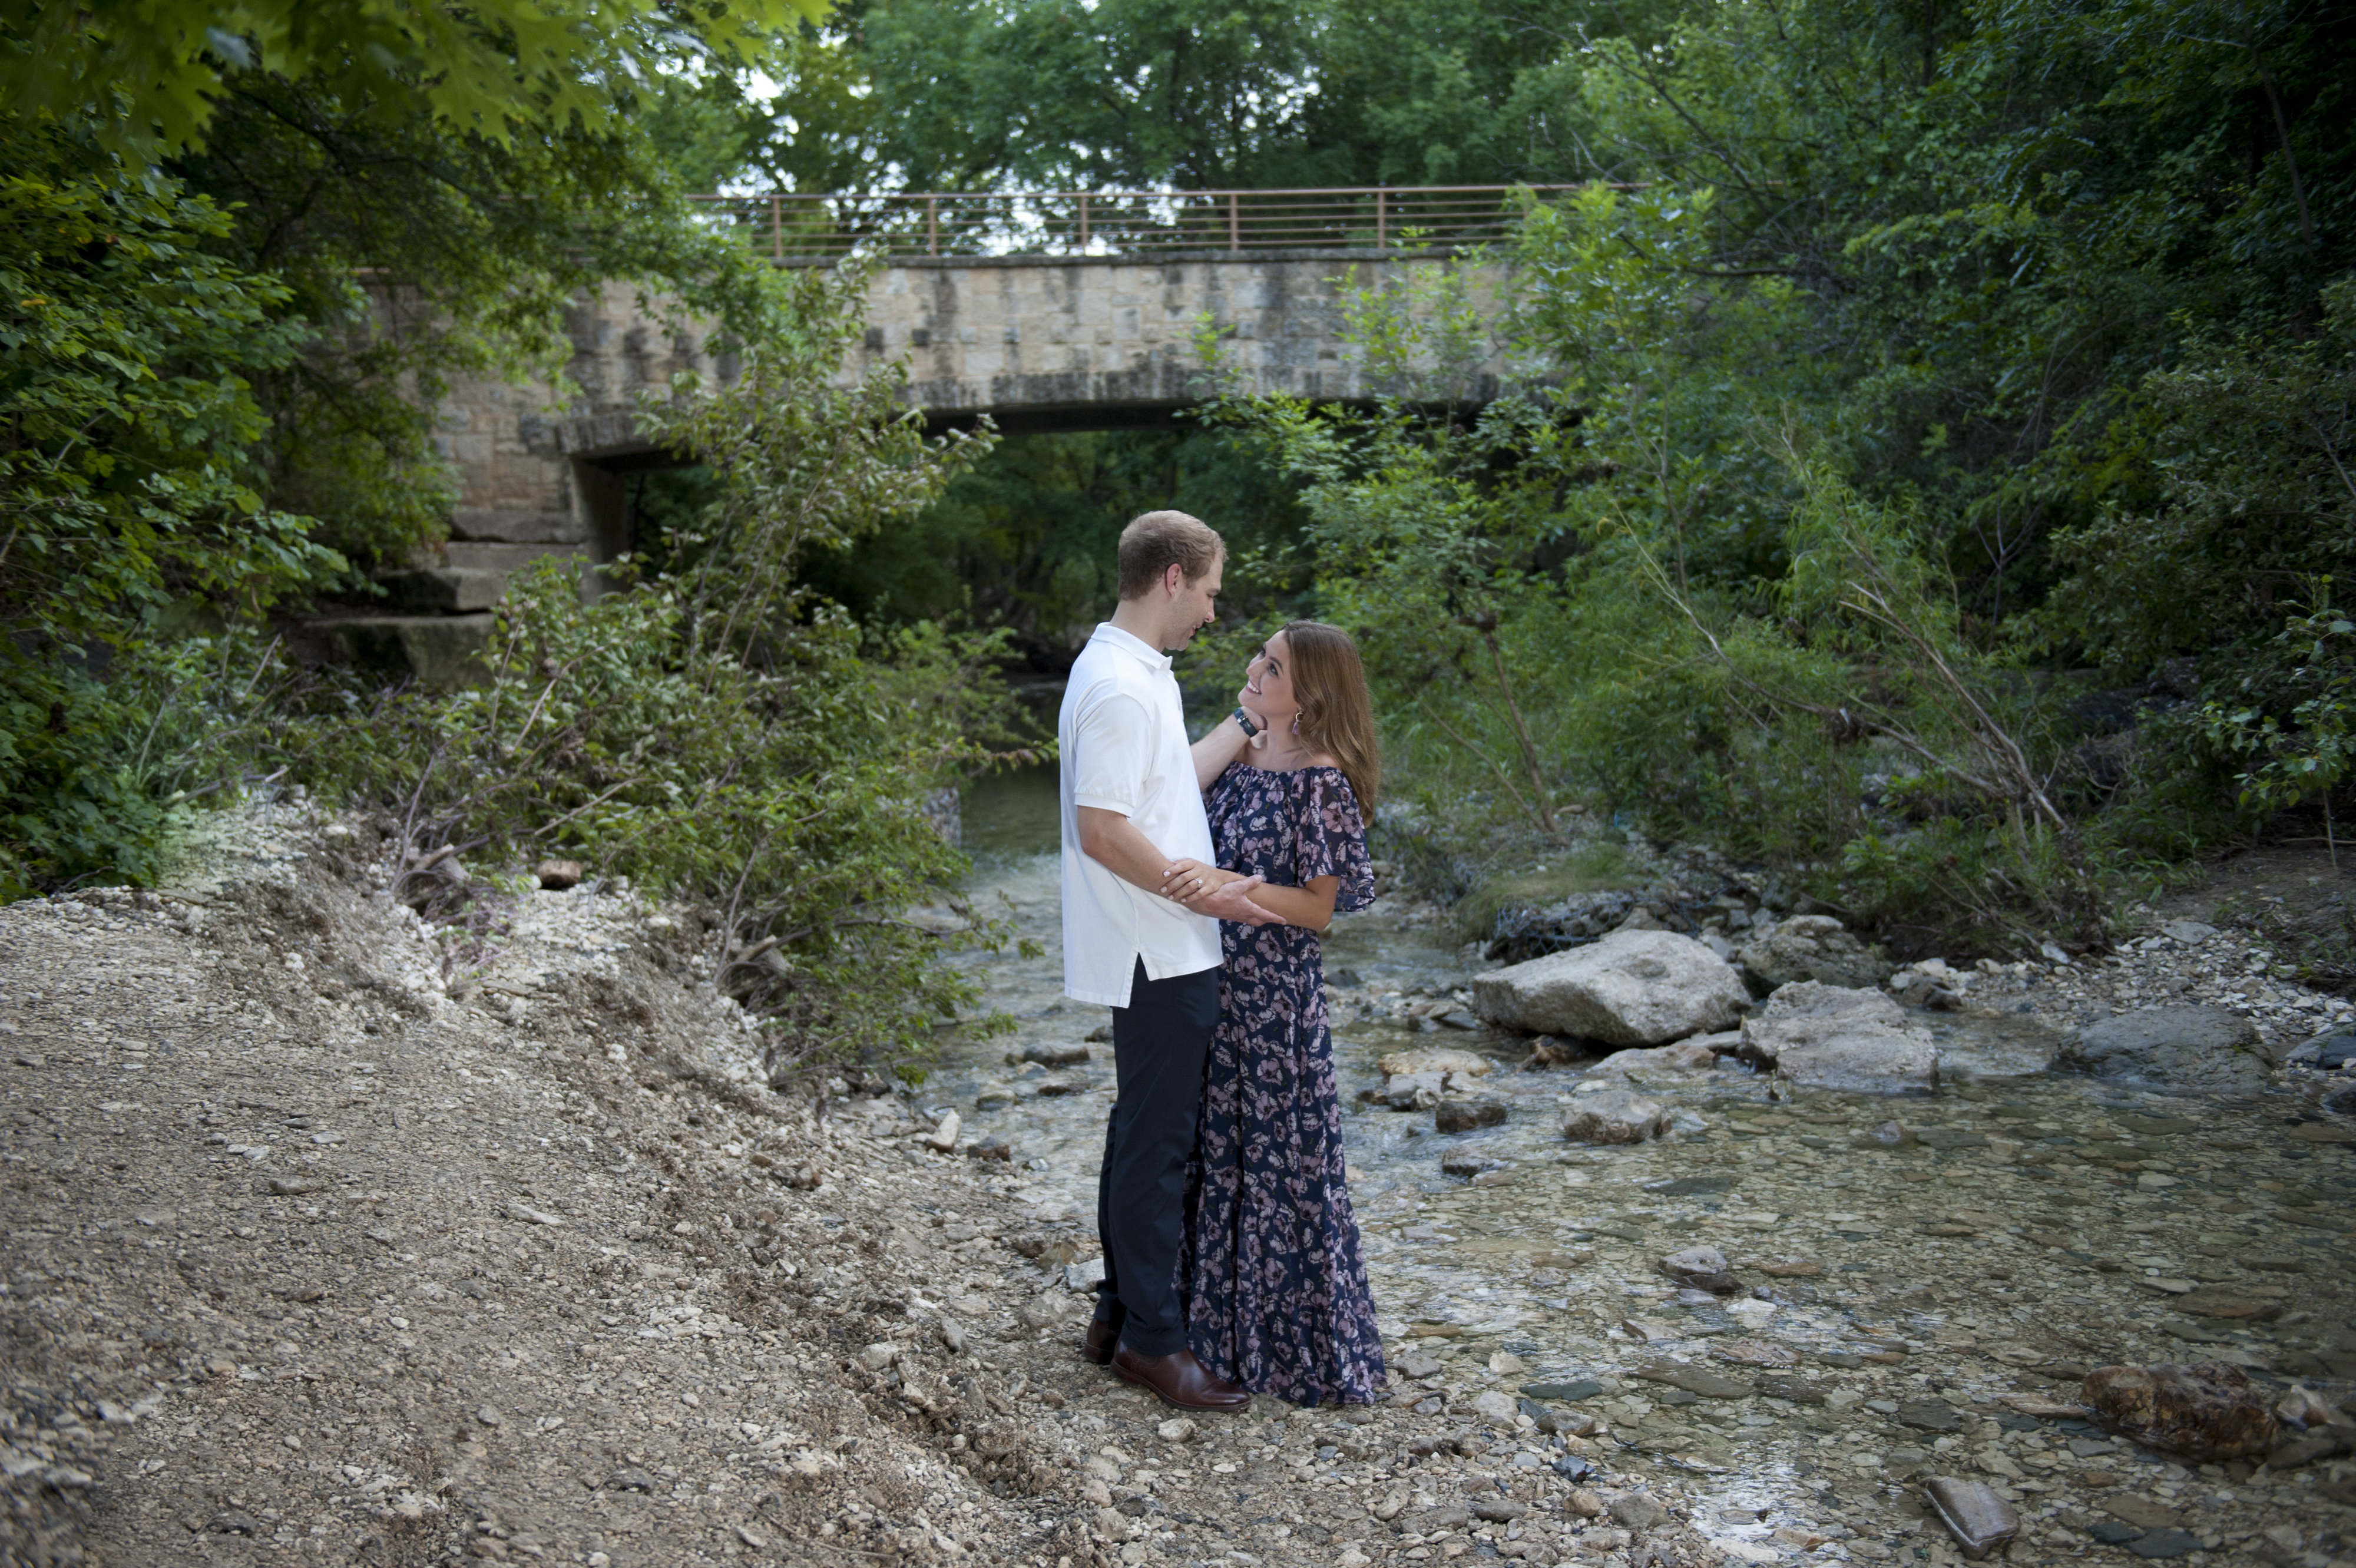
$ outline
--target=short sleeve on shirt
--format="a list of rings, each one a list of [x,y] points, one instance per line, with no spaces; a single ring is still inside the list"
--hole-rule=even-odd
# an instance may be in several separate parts
[[[1112,691],[1087,702],[1075,718],[1071,751],[1066,765],[1073,769],[1075,804],[1080,806],[1111,811],[1132,817],[1141,805],[1151,768],[1149,715],[1145,705],[1136,697]]]
[[[1320,876],[1333,875],[1338,878],[1334,908],[1339,913],[1364,909],[1373,901],[1374,884],[1363,816],[1348,779],[1337,769],[1321,767],[1303,769],[1304,785],[1295,820],[1294,873],[1301,886]]]

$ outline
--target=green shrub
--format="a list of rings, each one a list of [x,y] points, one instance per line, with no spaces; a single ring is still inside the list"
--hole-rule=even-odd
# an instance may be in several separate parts
[[[348,799],[370,803],[399,822],[401,895],[443,904],[463,896],[430,875],[438,851],[517,865],[555,853],[702,906],[722,935],[713,983],[764,1018],[772,1069],[781,1073],[862,1055],[912,1061],[978,994],[966,972],[941,961],[937,929],[908,918],[911,905],[949,899],[964,862],[920,814],[925,793],[973,768],[1019,757],[1012,703],[996,674],[1005,639],[919,628],[866,639],[850,618],[798,585],[794,566],[810,544],[851,540],[924,504],[988,445],[988,437],[929,440],[897,399],[897,367],[842,389],[831,380],[858,328],[862,271],[793,274],[784,312],[795,328],[750,350],[739,380],[719,390],[686,381],[641,413],[653,435],[711,465],[715,498],[665,541],[669,571],[584,604],[571,575],[551,562],[517,579],[501,607],[479,684],[450,693],[344,691],[342,710],[321,710],[309,737],[311,761]],[[961,940],[997,940],[1001,928],[967,911]]]

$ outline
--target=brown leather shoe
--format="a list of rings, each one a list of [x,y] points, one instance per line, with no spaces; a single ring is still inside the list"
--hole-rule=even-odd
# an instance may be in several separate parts
[[[1182,1409],[1209,1412],[1237,1412],[1248,1406],[1249,1391],[1210,1372],[1187,1349],[1155,1358],[1140,1356],[1124,1344],[1116,1348],[1108,1364],[1115,1377],[1150,1391],[1168,1403]]]
[[[1083,1359],[1092,1364],[1103,1367],[1112,1360],[1119,1333],[1114,1326],[1100,1320],[1092,1320],[1087,1328],[1082,1348]]]

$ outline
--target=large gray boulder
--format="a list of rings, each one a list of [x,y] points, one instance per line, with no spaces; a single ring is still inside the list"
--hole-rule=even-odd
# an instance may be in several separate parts
[[[1875,956],[1835,918],[1818,915],[1798,915],[1757,929],[1740,946],[1738,957],[1744,969],[1770,989],[1806,980],[1844,988],[1879,986],[1892,975],[1894,965]]]
[[[1750,999],[1734,972],[1700,942],[1667,931],[1616,931],[1589,945],[1545,956],[1474,978],[1473,1007],[1489,1022],[1530,1033],[1581,1036],[1622,1047],[1651,1047],[1733,1026]]]
[[[1760,1013],[1743,1023],[1744,1054],[1796,1085],[1841,1091],[1887,1094],[1931,1092],[1938,1083],[1938,1051],[1928,1030],[1913,1021],[1895,1002],[1876,989],[1838,987],[1805,980],[1779,988]]]
[[[2254,1025],[2225,1008],[2210,1005],[2178,1005],[2142,1009],[2097,1021],[2078,1030],[2063,1047],[2062,1064],[2100,1077],[2159,1086],[2233,1092],[2254,1092],[2268,1086],[2272,1063]]]

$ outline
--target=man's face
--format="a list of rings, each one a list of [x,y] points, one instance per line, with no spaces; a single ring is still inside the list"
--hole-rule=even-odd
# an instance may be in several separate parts
[[[1215,600],[1221,587],[1225,556],[1221,556],[1201,578],[1186,583],[1182,568],[1170,568],[1179,581],[1173,599],[1170,601],[1162,642],[1164,651],[1183,650],[1199,629],[1216,619]]]

